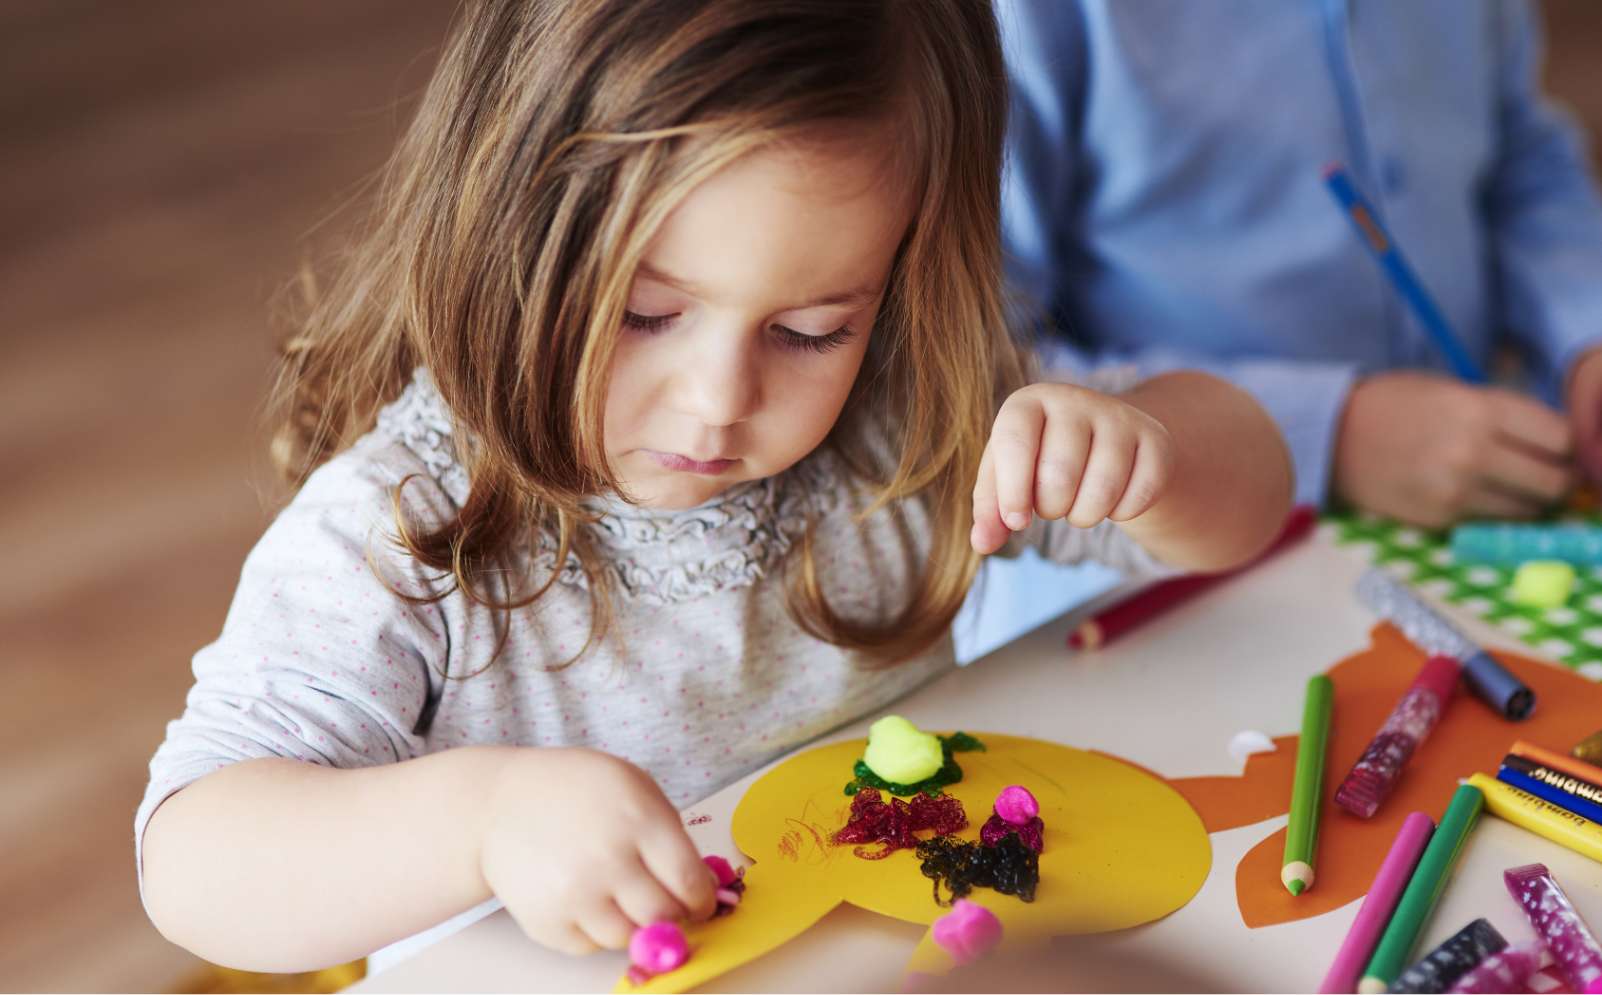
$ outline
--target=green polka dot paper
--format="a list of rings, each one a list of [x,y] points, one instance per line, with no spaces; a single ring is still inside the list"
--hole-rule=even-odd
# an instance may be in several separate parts
[[[1374,517],[1354,514],[1328,517],[1338,544],[1366,547],[1371,559],[1414,587],[1476,615],[1534,648],[1545,658],[1561,661],[1589,679],[1602,681],[1602,568],[1577,567],[1575,588],[1566,605],[1548,610],[1513,603],[1509,596],[1514,568],[1456,562],[1449,547],[1449,535],[1424,531]]]

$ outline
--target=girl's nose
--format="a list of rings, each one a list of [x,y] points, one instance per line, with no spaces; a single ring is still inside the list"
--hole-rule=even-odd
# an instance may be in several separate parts
[[[727,332],[702,336],[691,354],[685,357],[679,375],[679,392],[682,408],[705,425],[719,427],[732,425],[750,418],[760,404],[760,380],[757,351],[759,347],[752,334]]]

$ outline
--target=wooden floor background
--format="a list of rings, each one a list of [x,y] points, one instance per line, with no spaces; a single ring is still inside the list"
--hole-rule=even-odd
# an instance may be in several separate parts
[[[300,261],[337,238],[352,212],[338,212],[383,160],[431,66],[453,4],[423,0],[279,0],[271,4],[152,0],[120,5],[71,0],[0,2],[0,551],[0,917],[0,990],[171,990],[201,966],[155,933],[140,911],[133,873],[130,820],[145,783],[147,761],[190,682],[187,659],[219,629],[243,556],[264,526],[278,494],[265,467],[258,421],[280,291]],[[1546,0],[1552,36],[1551,86],[1602,132],[1602,2]]]

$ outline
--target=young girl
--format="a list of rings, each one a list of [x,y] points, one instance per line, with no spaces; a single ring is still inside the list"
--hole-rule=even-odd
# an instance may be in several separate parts
[[[136,825],[145,905],[166,936],[215,962],[262,970],[298,970],[356,957],[496,895],[533,939],[569,952],[625,945],[635,924],[711,913],[714,887],[675,810],[840,724],[877,711],[953,665],[948,628],[983,554],[1032,545],[1063,562],[1093,557],[1135,573],[1229,567],[1265,545],[1288,508],[1289,462],[1271,422],[1245,395],[1201,375],[1169,375],[1115,397],[1063,383],[1033,383],[1002,322],[997,221],[1004,78],[990,9],[978,0],[487,0],[465,13],[391,170],[371,235],[287,352],[277,456],[301,488],[249,557],[220,640],[198,653],[188,706],[158,751]]]

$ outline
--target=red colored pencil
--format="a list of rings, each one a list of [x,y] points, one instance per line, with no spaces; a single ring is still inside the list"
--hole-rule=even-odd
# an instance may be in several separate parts
[[[1316,521],[1316,512],[1311,506],[1297,505],[1289,514],[1282,532],[1272,545],[1258,558],[1234,570],[1219,573],[1187,575],[1160,582],[1133,595],[1079,625],[1068,637],[1068,645],[1075,649],[1092,649],[1102,646],[1145,621],[1213,586],[1263,561],[1309,534]]]

